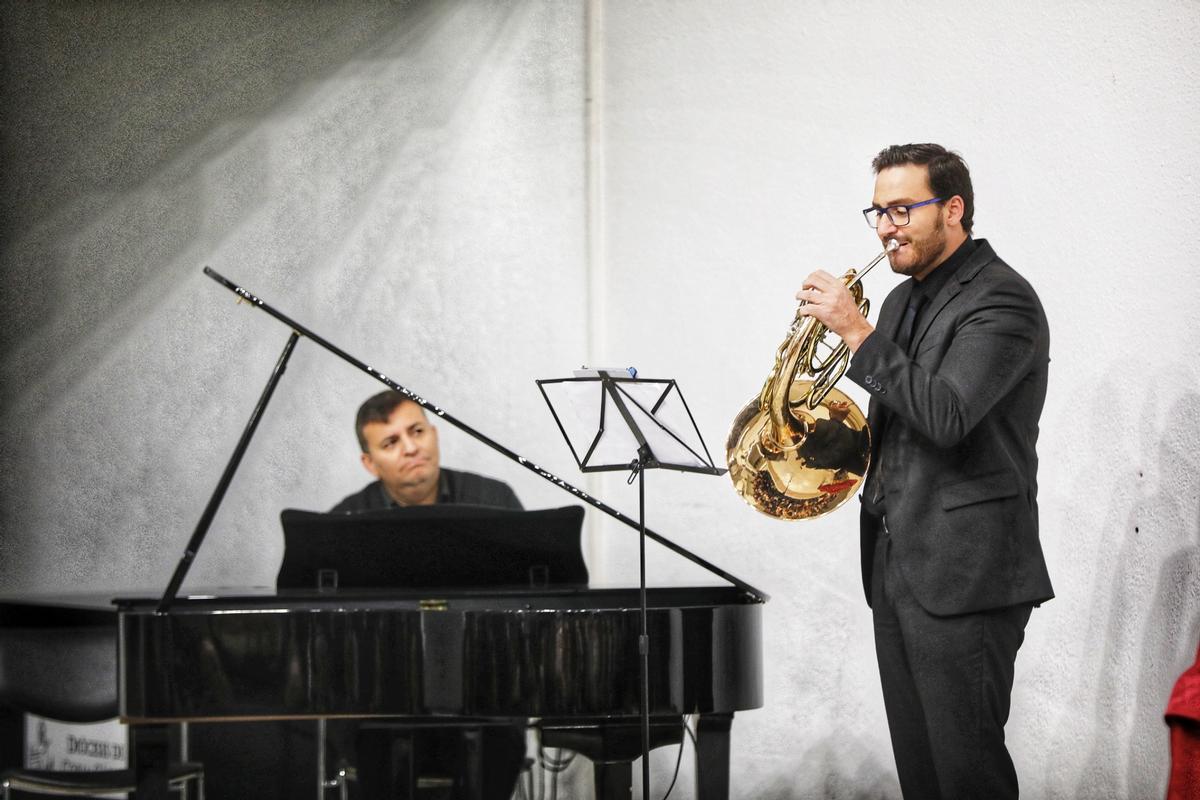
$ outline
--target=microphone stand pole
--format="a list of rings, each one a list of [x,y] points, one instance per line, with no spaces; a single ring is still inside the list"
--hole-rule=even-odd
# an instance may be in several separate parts
[[[642,797],[649,800],[649,753],[650,749],[649,728],[649,649],[646,566],[645,487],[645,468],[649,448],[643,443],[639,449],[638,457],[634,467],[638,478],[639,496],[639,523],[640,527],[639,544],[639,556],[640,636],[639,640],[641,684],[642,773]]]

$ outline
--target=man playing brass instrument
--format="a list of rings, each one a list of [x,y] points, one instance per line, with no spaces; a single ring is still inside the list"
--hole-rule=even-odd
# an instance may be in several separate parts
[[[974,205],[969,171],[961,157],[934,143],[888,146],[872,160],[876,179],[871,207],[863,212],[882,242],[900,243],[888,257],[893,271],[911,278],[888,294],[874,328],[860,312],[843,281],[821,270],[807,277],[797,297],[806,301],[801,313],[819,319],[854,352],[847,376],[870,393],[871,471],[862,490],[861,528],[863,586],[873,613],[877,658],[899,780],[906,799],[1017,798],[1018,779],[1004,742],[1016,658],[1032,608],[1054,596],[1038,536],[1036,439],[1047,386],[1049,329],[1041,305],[1032,287],[998,256],[987,241],[971,239]]]

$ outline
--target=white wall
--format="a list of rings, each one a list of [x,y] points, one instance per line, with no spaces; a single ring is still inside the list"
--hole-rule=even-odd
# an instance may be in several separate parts
[[[284,325],[249,307],[200,272],[207,264],[325,338],[509,446],[530,449],[555,470],[569,463],[532,379],[576,362],[584,350],[585,256],[582,10],[555,4],[434,3],[311,8],[213,4],[165,8],[154,4],[60,8],[39,3],[6,8],[6,52],[13,52],[12,129],[6,168],[4,270],[3,585],[11,590],[164,586],[290,333]],[[371,479],[359,466],[352,419],[360,401],[383,386],[308,341],[301,341],[189,577],[189,586],[272,584],[283,546],[275,518],[283,507],[324,509]],[[502,475],[534,506],[562,502],[559,491],[445,425],[443,461]]]
[[[972,169],[977,195],[976,227],[1040,292],[1052,329],[1051,385],[1039,443],[1043,541],[1058,598],[1034,613],[1019,660],[1009,739],[1027,798],[1150,798],[1163,796],[1168,738],[1161,716],[1173,679],[1194,659],[1200,632],[1200,334],[1193,217],[1200,202],[1199,6],[1193,2],[1044,4],[760,2],[603,3],[603,55],[607,338],[599,359],[678,378],[713,448],[721,448],[729,420],[761,387],[794,309],[793,294],[808,271],[862,266],[880,247],[858,212],[871,201],[870,158],[886,144],[935,140],[962,152]],[[782,523],[759,516],[712,478],[652,476],[653,524],[766,591],[767,705],[734,720],[737,798],[898,797],[858,567],[857,512],[849,508],[816,522]],[[636,554],[616,531],[606,532],[610,570],[626,573]],[[695,573],[663,556],[650,569],[656,581]],[[896,280],[877,271],[866,282],[877,307]],[[668,778],[665,755],[655,769]]]
[[[1052,323],[1052,381],[1040,440],[1043,537],[1058,597],[1034,614],[1020,658],[1009,737],[1027,798],[1161,797],[1167,762],[1162,710],[1172,680],[1192,659],[1200,632],[1200,402],[1192,226],[1197,201],[1199,8],[1194,2],[965,5],[960,3],[594,2],[591,52],[581,2],[268,5],[147,3],[4,6],[2,298],[0,302],[0,591],[160,588],[174,566],[288,334],[199,273],[206,263],[496,439],[571,479],[578,476],[531,382],[590,361],[678,379],[715,456],[736,411],[757,392],[794,309],[792,294],[810,269],[861,266],[878,248],[857,211],[870,201],[870,156],[890,142],[938,140],[965,154],[977,185],[977,231],[1037,287]],[[773,595],[765,610],[766,706],[734,720],[735,798],[898,798],[860,581],[853,510],[812,523],[776,523],[746,508],[722,479],[657,472],[647,478],[650,526]],[[281,548],[274,518],[281,507],[325,508],[362,484],[349,420],[374,383],[309,343],[301,343],[193,570],[189,585],[272,583]],[[562,504],[562,493],[443,425],[444,460],[507,478],[530,507]],[[590,566],[600,582],[636,579],[636,539],[627,528],[600,523]],[[652,545],[649,572],[653,583],[709,581],[698,569]],[[635,513],[635,491],[617,477],[601,482],[604,500]],[[655,797],[669,782],[674,752],[655,755]],[[876,271],[867,282],[877,306],[895,280]],[[578,763],[567,796],[585,796],[586,768]],[[688,751],[676,797],[694,796]]]

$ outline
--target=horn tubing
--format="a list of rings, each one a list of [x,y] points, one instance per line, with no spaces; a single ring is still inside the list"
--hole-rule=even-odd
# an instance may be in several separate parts
[[[870,271],[879,263],[892,252],[898,249],[900,245],[898,241],[894,239],[889,239],[883,251],[857,273],[851,281],[847,285],[847,289],[851,288],[860,281]]]
[[[759,395],[738,413],[726,441],[726,462],[736,491],[746,502],[760,512],[778,519],[813,519],[835,510],[851,497],[865,478],[870,458],[869,447],[856,446],[857,453],[846,453],[818,468],[800,455],[809,435],[809,422],[795,415],[792,405],[802,403],[810,412],[822,408],[849,365],[849,347],[840,339],[835,347],[825,342],[829,329],[815,317],[804,318],[805,300],[801,300],[788,334],[776,352],[775,362]],[[869,271],[902,245],[894,238],[889,238],[880,252],[860,270],[848,270],[841,279],[847,291],[857,288],[856,305],[865,319],[871,306],[858,283]],[[840,393],[843,419],[853,411],[855,421],[846,427],[870,437],[866,420],[851,399]],[[855,479],[835,481],[827,490],[825,482],[808,486],[819,471],[831,471],[859,476]],[[818,355],[818,347],[825,347],[829,355]],[[792,401],[793,388],[803,395]],[[798,477],[800,489],[790,488]]]
[[[310,340],[426,409],[474,438],[594,507],[634,529],[641,531],[640,522],[627,516],[476,430],[431,402],[420,396],[286,316],[243,287],[227,279],[206,265],[202,272],[221,284],[244,300],[286,324],[296,333]],[[646,527],[646,536],[734,585],[754,598],[766,601],[770,596]]]

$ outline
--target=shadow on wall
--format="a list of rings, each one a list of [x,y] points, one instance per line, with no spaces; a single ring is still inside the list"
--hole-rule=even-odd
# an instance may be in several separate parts
[[[173,455],[153,445],[177,415],[161,413],[173,394],[216,416],[222,403],[233,403],[237,420],[245,419],[226,375],[201,385],[188,374],[213,324],[207,314],[174,327],[152,326],[178,286],[198,278],[197,251],[210,251],[238,236],[243,222],[261,211],[275,240],[296,241],[296,230],[336,236],[293,210],[308,203],[310,216],[325,222],[325,207],[295,189],[273,190],[274,157],[303,172],[310,154],[285,149],[290,140],[260,134],[313,86],[341,86],[335,79],[352,66],[370,72],[380,54],[394,54],[451,13],[437,2],[320,4],[165,4],[134,0],[118,4],[0,4],[0,42],[5,58],[0,100],[5,136],[0,138],[0,306],[0,496],[0,589],[41,585],[48,574],[65,583],[81,576],[100,585],[127,585],[133,563],[160,549],[160,522],[205,490],[188,488],[163,501],[161,489]],[[234,245],[259,257],[276,249],[243,234]],[[70,446],[81,449],[66,463],[61,458]],[[68,431],[49,442],[45,430]],[[216,286],[205,288],[221,303]]]
[[[3,4],[0,17],[6,72],[0,91],[6,131],[0,150],[5,169],[0,174],[0,266],[5,284],[23,289],[3,296],[0,352],[10,368],[18,347],[33,338],[44,348],[14,363],[28,369],[44,351],[61,352],[75,346],[100,322],[128,312],[126,297],[151,280],[197,235],[208,215],[199,192],[187,191],[206,158],[201,154],[180,158],[201,142],[216,150],[285,102],[298,88],[365,55],[416,23],[406,5],[361,4],[349,15],[341,5],[176,4],[133,2],[52,8],[44,4]],[[115,196],[126,206],[122,220],[108,219]],[[61,320],[66,305],[75,320]]]
[[[1111,598],[1091,728],[1092,747],[1075,795],[1080,800],[1109,796],[1148,798],[1164,796],[1169,768],[1169,732],[1162,718],[1173,684],[1194,658],[1200,634],[1200,460],[1195,443],[1200,433],[1200,394],[1186,394],[1171,407],[1166,428],[1142,440],[1160,439],[1149,465],[1159,474],[1159,486],[1136,500],[1122,528],[1103,532],[1099,545],[1121,542],[1111,585],[1106,570],[1099,571],[1093,596]],[[1136,480],[1144,475],[1142,468],[1129,475],[1132,465],[1119,464],[1118,478]],[[1097,617],[1089,629],[1097,635],[1102,623]],[[1114,507],[1110,519],[1120,520],[1122,507]],[[1124,760],[1124,775],[1117,774]]]

